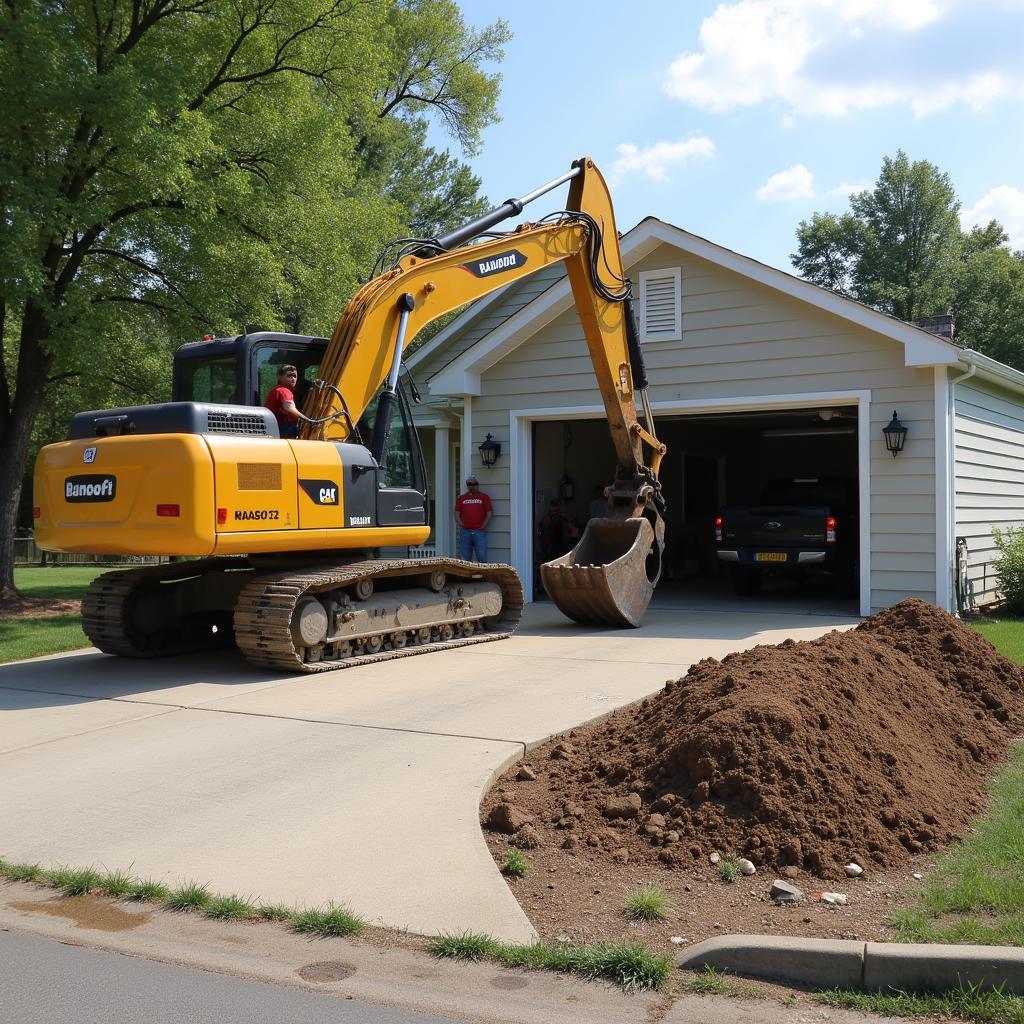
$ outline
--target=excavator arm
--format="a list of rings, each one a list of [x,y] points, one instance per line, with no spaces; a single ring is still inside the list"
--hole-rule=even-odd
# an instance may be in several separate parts
[[[575,162],[571,171],[523,198],[511,200],[468,225],[438,239],[416,242],[391,268],[364,285],[341,316],[321,363],[320,375],[327,384],[310,393],[303,410],[312,422],[304,424],[301,437],[345,440],[375,395],[380,394],[371,452],[379,462],[386,453],[403,352],[421,328],[442,315],[553,264],[565,263],[608,421],[618,463],[609,488],[607,516],[590,522],[579,544],[568,555],[542,566],[542,579],[549,596],[567,615],[579,621],[638,626],[660,574],[664,538],[663,505],[658,473],[666,448],[656,436],[631,300],[631,285],[624,275],[611,198],[604,178],[588,157]],[[502,220],[518,215],[526,204],[565,181],[571,181],[567,209],[550,218],[495,236],[491,229]],[[486,232],[490,237],[466,245]],[[645,413],[641,424],[637,401]]]

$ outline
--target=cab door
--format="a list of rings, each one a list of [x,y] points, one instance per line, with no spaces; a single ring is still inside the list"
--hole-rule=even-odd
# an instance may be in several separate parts
[[[427,484],[422,452],[404,388],[400,385],[398,403],[394,411],[388,447],[378,472],[377,521],[379,526],[427,525]]]

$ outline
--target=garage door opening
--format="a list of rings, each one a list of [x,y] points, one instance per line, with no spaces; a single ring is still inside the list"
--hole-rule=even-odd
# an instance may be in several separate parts
[[[854,612],[857,606],[858,476],[858,407],[853,405],[657,417],[658,433],[669,449],[660,472],[667,505],[664,571],[657,598],[699,599],[729,606],[743,600],[764,604],[824,601],[834,608],[837,600]],[[801,480],[804,490],[848,497],[835,511],[836,529],[854,569],[843,577],[812,564],[762,574],[759,588],[741,580],[735,566],[719,559],[715,538],[715,518],[726,508],[758,507],[764,499],[785,494],[785,484]],[[533,426],[533,461],[534,566],[573,547],[588,519],[603,511],[602,489],[609,481],[616,457],[603,420],[534,421]],[[535,574],[534,591],[542,597]]]

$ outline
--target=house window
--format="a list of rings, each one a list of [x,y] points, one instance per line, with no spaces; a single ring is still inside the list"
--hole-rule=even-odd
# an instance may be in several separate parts
[[[640,273],[640,341],[682,341],[681,306],[681,269],[677,267],[653,271],[645,271]]]

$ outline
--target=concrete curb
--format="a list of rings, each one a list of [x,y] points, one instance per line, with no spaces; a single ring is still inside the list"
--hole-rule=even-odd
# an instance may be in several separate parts
[[[941,991],[968,984],[980,984],[986,989],[1001,988],[1005,994],[1024,995],[1024,948],[999,946],[880,943],[753,935],[729,935],[706,940],[685,951],[674,961],[678,968],[700,971],[706,966],[740,976],[781,981],[817,987],[834,987],[869,990]]]

